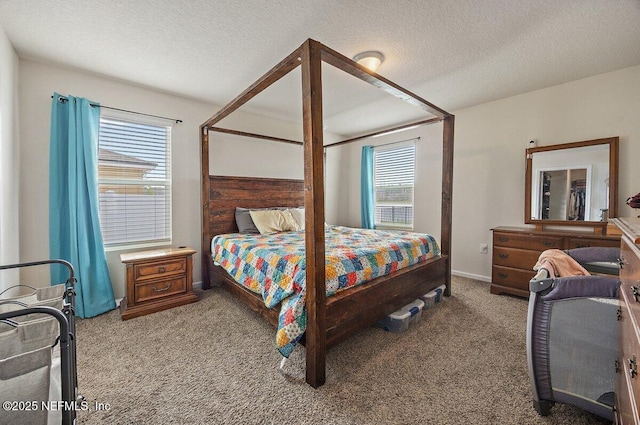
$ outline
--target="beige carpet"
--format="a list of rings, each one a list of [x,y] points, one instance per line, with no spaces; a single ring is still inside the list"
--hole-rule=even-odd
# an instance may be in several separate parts
[[[392,334],[376,328],[365,330],[327,352],[327,383],[316,390],[304,383],[304,347],[297,347],[285,366],[286,376],[278,372],[280,357],[274,347],[274,329],[264,320],[219,288],[202,292],[200,302],[122,322],[118,311],[78,322],[78,376],[80,392],[88,399],[92,410],[79,413],[79,423],[84,424],[599,424],[607,422],[570,406],[556,405],[548,418],[539,417],[532,406],[525,349],[526,300],[507,296],[490,295],[488,284],[454,276],[452,296],[424,313],[421,321],[402,334]],[[94,410],[94,402],[109,404],[110,410]]]

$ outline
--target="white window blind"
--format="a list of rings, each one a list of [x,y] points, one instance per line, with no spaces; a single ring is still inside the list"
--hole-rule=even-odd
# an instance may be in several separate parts
[[[100,220],[105,247],[127,245],[133,245],[171,242],[171,162],[170,153],[171,127],[101,117],[99,133],[99,198]]]
[[[415,144],[392,148],[387,147],[374,149],[374,191],[375,227],[396,227],[413,229],[413,210],[415,171]]]

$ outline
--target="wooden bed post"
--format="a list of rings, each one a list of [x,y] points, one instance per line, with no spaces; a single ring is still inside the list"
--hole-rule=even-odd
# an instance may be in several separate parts
[[[209,242],[209,200],[210,196],[209,157],[209,136],[208,127],[204,125],[200,127],[201,157],[201,177],[202,181],[201,188],[201,206],[202,210],[201,231],[201,281],[202,289],[211,289],[208,264],[211,255]]]
[[[359,330],[368,326],[383,315],[391,312],[444,283],[447,297],[451,292],[451,263],[452,181],[454,116],[348,58],[312,39],[308,40],[200,126],[202,185],[202,288],[209,288],[211,279],[277,326],[278,313],[265,306],[261,296],[238,285],[225,270],[212,263],[210,242],[213,236],[238,230],[234,219],[234,207],[246,202],[248,207],[257,208],[277,206],[297,207],[304,201],[305,216],[306,306],[307,312],[306,337],[306,382],[316,389],[325,383],[326,350]],[[435,117],[422,120],[410,125],[434,123],[444,119],[443,132],[441,256],[426,261],[375,279],[349,291],[343,291],[327,300],[326,296],[324,207],[323,122],[322,61],[429,113]],[[300,65],[302,73],[302,93],[304,149],[304,181],[283,179],[211,176],[209,166],[209,132],[217,132],[278,142],[301,144],[296,141],[282,138],[217,127],[217,123]],[[332,144],[334,146],[389,131],[387,129]],[[407,128],[410,124],[405,123],[392,129]],[[265,196],[256,199],[255,192]]]
[[[441,223],[441,247],[442,255],[447,255],[446,287],[444,293],[445,296],[451,296],[451,245],[452,223],[452,205],[453,175],[453,155],[454,133],[454,126],[455,116],[449,115],[444,118],[443,127],[443,152],[442,175],[442,200]]]
[[[325,254],[323,152],[323,129],[321,59],[321,44],[309,38],[302,46],[301,55],[304,150],[305,214],[306,295],[307,320],[306,339],[306,382],[316,389],[325,383],[326,345],[326,299],[325,276]]]

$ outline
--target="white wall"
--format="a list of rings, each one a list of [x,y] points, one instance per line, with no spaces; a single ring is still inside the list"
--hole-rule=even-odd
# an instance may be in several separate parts
[[[616,136],[620,136],[620,155],[618,216],[630,216],[638,213],[624,204],[626,198],[640,192],[640,168],[637,164],[640,154],[640,65],[452,112],[456,115],[455,127],[453,201],[452,269],[455,273],[490,281],[491,269],[491,252],[484,254],[479,253],[480,244],[485,243],[491,246],[491,228],[499,226],[522,226],[524,222],[524,195],[525,149],[529,140],[535,139],[540,146]],[[359,157],[362,144],[329,150],[336,168],[348,166],[341,174],[341,191],[336,191],[337,184],[333,185],[329,193],[335,198],[330,201],[346,205],[346,215],[338,216],[348,225],[358,225],[360,204],[359,187]],[[424,231],[439,228],[440,192],[426,196],[416,206],[416,231]],[[434,177],[417,176],[416,197],[431,185],[439,191],[441,182]],[[386,137],[401,140],[434,131],[433,125]],[[441,159],[437,151],[419,157],[418,163],[435,168]],[[371,144],[377,144],[380,139],[370,139]],[[441,129],[434,132],[440,137]]]
[[[617,136],[620,136],[620,155],[618,216],[631,216],[635,211],[624,204],[626,198],[640,191],[640,168],[635,163],[640,156],[640,65],[588,78],[461,110],[456,112],[456,142],[454,166],[453,250],[452,269],[489,279],[491,272],[491,256],[479,253],[479,243],[491,243],[491,228],[506,225],[518,226],[524,224],[524,202],[525,150],[528,141],[534,139],[541,146]]]
[[[19,156],[18,121],[18,67],[19,61],[1,26],[0,29],[0,264],[4,265],[20,262],[19,251],[20,246],[19,235],[19,215],[17,207],[19,198]],[[0,291],[17,282],[17,272],[0,272]]]
[[[640,168],[634,162],[640,155],[640,66],[638,66],[456,111],[453,211],[452,265],[454,272],[488,280],[491,272],[491,254],[480,254],[480,243],[491,244],[491,228],[502,225],[522,225],[524,213],[524,151],[529,140],[536,139],[539,146],[614,136],[621,136],[620,159],[619,216],[631,215],[635,212],[624,204],[624,199],[640,191]],[[48,258],[48,150],[51,93],[56,92],[89,98],[105,105],[183,119],[184,123],[174,126],[173,151],[174,208],[173,225],[174,245],[188,245],[200,250],[200,208],[199,125],[217,110],[216,106],[83,73],[21,59],[19,68],[20,132],[20,261]],[[363,144],[378,144],[420,136],[422,140],[417,145],[417,174],[415,230],[440,235],[441,143],[442,126],[437,124],[348,145],[327,149],[327,177],[326,220],[331,223],[358,226],[360,222],[360,149]],[[212,149],[212,172],[218,174],[248,175],[247,168],[256,176],[285,177],[302,177],[302,151],[299,147],[244,140],[224,135]],[[277,123],[262,117],[238,112],[224,121],[225,126],[298,139],[300,127],[284,123]],[[108,259],[116,297],[124,296],[124,270],[119,260],[119,252],[110,252]],[[195,256],[195,280],[200,281],[200,260]],[[48,281],[46,274],[33,275],[35,281]],[[1,102],[8,102],[3,90]]]
[[[216,132],[210,132],[210,174],[252,177],[259,176],[266,177],[300,179],[304,179],[303,154],[302,146],[258,139],[243,137]],[[277,123],[264,117],[254,116],[252,124],[261,124],[258,129],[254,128],[251,132],[263,133],[269,135],[277,134],[281,137],[293,140],[301,140],[290,133],[298,129],[291,126],[284,131],[281,125],[277,129]],[[266,148],[269,153],[269,160],[263,156]],[[235,118],[235,114],[229,118]],[[223,128],[227,125],[219,125]]]
[[[360,227],[361,223],[360,200],[360,176],[361,150],[363,145],[371,145],[375,146],[420,137],[416,144],[416,179],[417,183],[414,193],[415,210],[414,215],[414,231],[429,233],[436,236],[440,235],[442,168],[442,124],[439,123],[385,136],[365,139],[358,142],[327,148],[327,204],[333,206],[332,215],[336,221],[331,223],[355,227]]]
[[[21,141],[20,164],[20,208],[21,230],[20,259],[24,261],[48,258],[48,174],[51,97],[54,91],[64,95],[80,96],[110,106],[157,115],[182,119],[183,123],[174,125],[172,134],[173,222],[173,246],[186,245],[200,251],[200,159],[199,126],[220,107],[71,70],[27,60],[20,60],[20,129]],[[258,143],[224,135],[220,138],[211,141],[214,153],[212,173],[221,174],[241,175],[249,169],[252,176],[297,177],[302,178],[302,163],[292,158],[300,148],[276,143]],[[300,132],[299,127],[238,111],[224,121],[225,126],[246,131],[265,132],[270,135],[295,139]],[[119,259],[120,251],[106,253],[116,298],[124,297],[124,268]],[[34,271],[29,277],[35,283],[48,282],[47,269],[42,272]],[[200,255],[194,257],[194,282],[201,280]],[[292,163],[301,165],[292,167]]]

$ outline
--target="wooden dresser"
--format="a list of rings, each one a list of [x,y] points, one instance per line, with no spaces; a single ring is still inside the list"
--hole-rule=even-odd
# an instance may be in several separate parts
[[[192,283],[192,256],[197,251],[183,246],[182,248],[170,248],[121,254],[121,261],[126,264],[126,296],[122,301],[120,307],[122,320],[126,320],[131,318],[198,301],[198,296],[193,292]]]
[[[600,235],[592,233],[565,231],[538,230],[534,228],[516,227],[498,227],[493,229],[492,270],[492,281],[490,290],[492,294],[508,294],[529,297],[529,282],[535,274],[533,267],[536,263],[540,254],[547,249],[569,249],[594,246],[615,247],[620,246],[620,235]]]
[[[640,218],[620,218],[613,220],[623,233],[621,244],[621,261],[620,280],[621,278],[619,321],[619,340],[616,384],[615,419],[617,424],[632,425],[640,425],[640,380],[638,363],[640,360]]]

